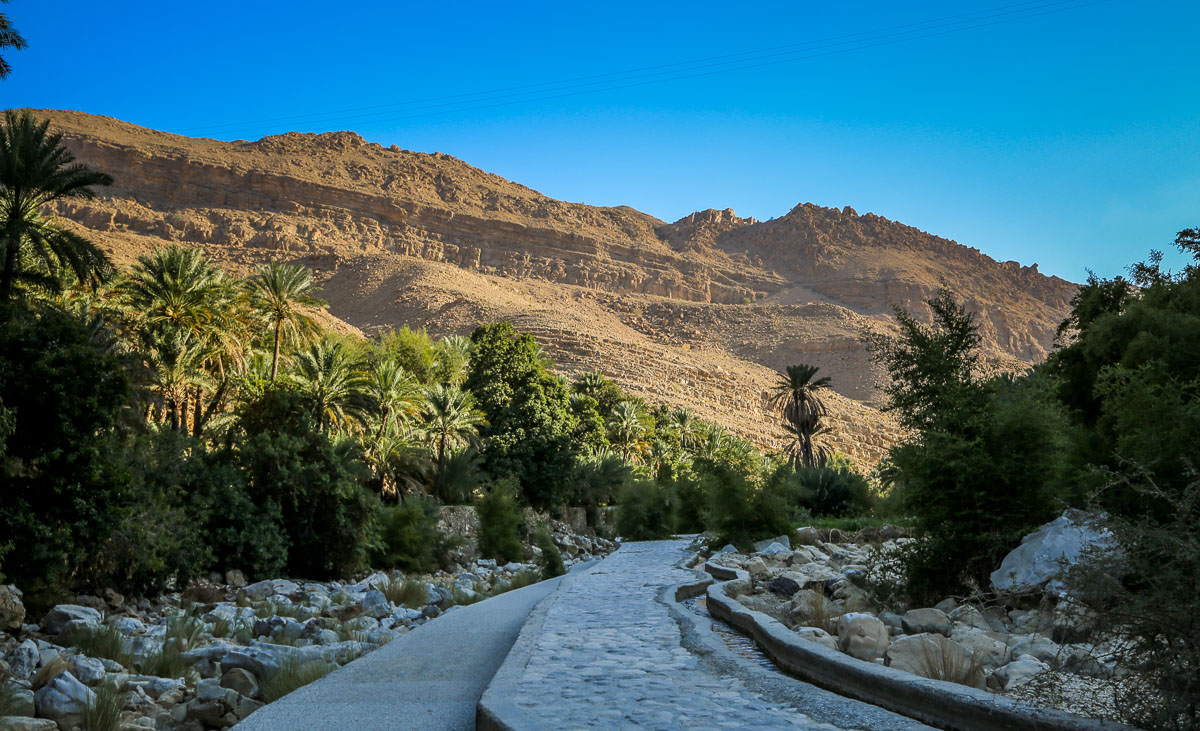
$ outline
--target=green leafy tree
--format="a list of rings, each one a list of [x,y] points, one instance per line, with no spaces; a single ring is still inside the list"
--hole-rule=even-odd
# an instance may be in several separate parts
[[[120,518],[119,508],[129,489],[129,476],[122,463],[117,430],[119,416],[131,393],[122,361],[107,344],[98,341],[79,320],[50,309],[37,316],[0,305],[0,389],[9,426],[0,472],[0,548],[10,549],[4,557],[4,573],[30,596],[44,598],[68,587],[79,575],[80,566],[100,551]]]
[[[477,397],[489,425],[482,432],[487,440],[482,451],[485,469],[495,477],[516,477],[527,501],[535,507],[544,508],[560,504],[569,493],[575,458],[571,437],[577,425],[570,411],[569,392],[563,381],[548,372],[545,356],[530,334],[519,334],[510,322],[478,327],[472,335],[474,351],[466,385]]]
[[[889,459],[896,473],[896,489],[907,512],[914,516],[920,540],[905,558],[909,589],[919,601],[938,600],[974,584],[983,588],[1002,557],[1020,542],[1021,537],[1053,516],[1063,491],[1070,428],[1064,413],[1053,397],[1053,382],[1040,374],[983,378],[976,373],[978,336],[972,316],[945,291],[929,301],[934,323],[928,328],[903,311],[896,312],[902,330],[896,340],[875,339],[872,346],[893,379],[886,389],[899,422],[910,430],[910,436],[890,450]]]
[[[112,177],[74,162],[75,158],[62,144],[62,134],[48,132],[49,121],[38,122],[30,113],[6,110],[0,133],[0,297],[0,303],[11,301],[18,286],[33,286],[55,291],[61,288],[62,269],[69,269],[80,281],[98,283],[110,267],[106,255],[87,239],[59,225],[55,218],[42,214],[43,206],[67,198],[93,198],[95,186],[111,185]],[[11,30],[0,25],[0,48]],[[7,68],[0,59],[0,73]]]
[[[285,340],[306,340],[317,332],[318,328],[308,311],[314,308],[325,307],[326,303],[312,296],[317,287],[313,280],[311,271],[304,267],[271,262],[269,266],[259,268],[256,275],[248,282],[249,301],[252,306],[273,330],[272,353],[270,380],[274,381],[277,377],[281,347]]]

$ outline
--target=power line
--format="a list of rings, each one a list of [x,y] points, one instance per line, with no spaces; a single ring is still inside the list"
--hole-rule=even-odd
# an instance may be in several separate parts
[[[235,122],[186,129],[181,131],[211,130],[230,127],[265,129],[267,124],[304,119],[314,123],[355,120],[397,121],[599,93],[743,70],[868,49],[1010,23],[1105,3],[1111,0],[1031,0],[1024,2],[906,24],[743,52],[609,73],[396,103],[267,119],[250,122]]]

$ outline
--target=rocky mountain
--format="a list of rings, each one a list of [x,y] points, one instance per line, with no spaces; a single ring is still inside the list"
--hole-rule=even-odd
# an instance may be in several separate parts
[[[440,153],[428,154],[371,144],[352,132],[277,135],[250,142],[186,138],[74,111],[35,111],[50,118],[78,159],[116,178],[97,200],[64,202],[54,211],[84,230],[122,263],[169,241],[202,248],[229,270],[241,273],[270,258],[301,262],[317,270],[333,315],[366,333],[403,324],[428,327],[433,334],[466,333],[477,323],[505,318],[535,334],[568,374],[598,369],[627,389],[650,400],[686,406],[765,446],[777,446],[783,437],[764,401],[775,370],[799,361],[816,364],[834,380],[834,445],[866,463],[876,461],[896,430],[878,410],[877,377],[861,342],[864,331],[892,331],[891,304],[928,315],[921,301],[945,283],[977,313],[988,359],[1011,368],[1043,359],[1076,285],[1013,262],[997,262],[978,251],[879,216],[802,204],[780,218],[762,222],[708,209],[669,224],[629,207],[597,207],[559,201]]]

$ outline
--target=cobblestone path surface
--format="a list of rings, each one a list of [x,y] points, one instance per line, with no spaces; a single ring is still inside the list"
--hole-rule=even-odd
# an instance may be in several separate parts
[[[681,629],[664,604],[656,600],[662,588],[694,580],[695,573],[674,567],[685,555],[686,540],[627,543],[619,551],[562,586],[550,606],[511,701],[542,728],[674,728],[835,729],[844,727],[816,721],[793,704],[769,701],[737,677],[714,674],[681,644]],[[866,718],[881,710],[834,695],[837,703],[862,705]]]

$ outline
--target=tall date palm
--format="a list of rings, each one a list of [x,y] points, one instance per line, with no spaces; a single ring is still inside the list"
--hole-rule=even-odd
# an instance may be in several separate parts
[[[315,321],[307,314],[306,309],[327,306],[325,302],[311,295],[317,288],[310,270],[301,266],[273,262],[265,267],[259,267],[257,273],[249,282],[249,295],[251,306],[262,315],[273,329],[273,346],[270,377],[273,382],[277,378],[279,357],[282,341],[287,337],[302,339],[312,336],[318,330]]]
[[[816,378],[819,367],[804,364],[788,366],[774,387],[771,402],[782,408],[786,429],[789,433],[788,451],[795,465],[814,466],[824,461],[824,451],[814,447],[813,438],[824,431],[819,421],[828,412],[820,396],[820,392],[830,388],[831,381],[829,377]]]
[[[54,217],[43,214],[44,205],[66,198],[94,198],[93,187],[112,184],[112,177],[75,162],[74,156],[61,144],[62,134],[48,132],[49,122],[36,120],[31,113],[6,110],[0,132],[0,303],[10,301],[17,285],[28,284],[59,290],[63,269],[70,269],[79,280],[94,283],[100,282],[109,266],[107,256],[87,239],[60,226]]]

